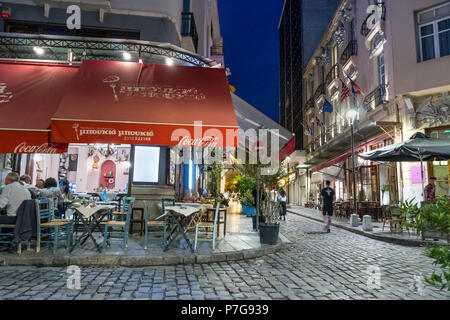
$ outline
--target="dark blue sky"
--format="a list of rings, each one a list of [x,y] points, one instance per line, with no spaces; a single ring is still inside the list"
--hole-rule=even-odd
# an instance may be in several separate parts
[[[232,74],[229,78],[229,83],[236,87],[236,94],[263,112],[277,122],[279,118],[279,52],[278,25],[284,0],[218,0],[221,30],[224,43],[225,66],[230,68]]]

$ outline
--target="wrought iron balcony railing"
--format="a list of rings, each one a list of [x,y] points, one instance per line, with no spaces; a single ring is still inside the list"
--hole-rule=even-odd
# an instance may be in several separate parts
[[[325,82],[327,87],[330,85],[333,80],[339,78],[339,65],[335,64],[335,65],[331,67],[331,69],[327,75],[326,78]]]
[[[311,98],[306,102],[305,106],[305,110],[308,110],[315,107],[314,98]]]
[[[317,100],[323,95],[325,95],[325,86],[322,82],[322,84],[320,84],[318,88],[316,90],[314,95],[314,99]]]
[[[84,37],[41,35],[26,34],[0,33],[0,59],[49,60],[75,63],[75,64],[87,59],[94,60],[104,60],[123,61],[123,52],[128,52],[133,56],[133,61],[137,61],[140,57],[144,62],[159,63],[168,57],[179,60],[192,65],[204,67],[209,67],[209,62],[196,55],[176,46],[145,41],[92,38]],[[37,56],[33,49],[35,47],[40,47],[44,48],[44,54]]]
[[[358,52],[358,44],[356,40],[353,40],[349,42],[346,48],[343,52],[340,58],[340,62],[343,67],[349,60],[352,56],[357,56]]]
[[[364,21],[361,27],[361,34],[365,37],[367,37],[371,31],[371,30],[368,26],[368,19],[372,17],[373,13],[370,13]],[[382,10],[382,14],[381,18],[384,22],[386,18],[386,7],[384,3],[379,3],[378,6],[381,6]]]
[[[387,86],[385,85],[380,85],[374,90],[368,94],[364,100],[364,104],[368,109],[372,107],[376,107],[387,102]]]
[[[191,37],[193,41],[194,45],[195,51],[198,52],[198,46],[199,38],[195,22],[194,16],[192,12],[182,12],[182,26],[181,35],[184,36]]]

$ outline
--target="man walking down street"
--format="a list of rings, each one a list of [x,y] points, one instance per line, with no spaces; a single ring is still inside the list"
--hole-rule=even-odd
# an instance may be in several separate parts
[[[335,193],[333,189],[330,187],[331,183],[331,182],[327,180],[326,183],[326,188],[322,189],[321,194],[321,196],[323,200],[323,214],[325,226],[324,227],[324,231],[328,232],[329,233],[330,232],[331,220],[333,213],[333,202]],[[327,218],[328,215],[328,220]]]

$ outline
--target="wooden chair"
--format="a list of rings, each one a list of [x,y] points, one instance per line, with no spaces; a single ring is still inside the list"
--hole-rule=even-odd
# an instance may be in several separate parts
[[[128,249],[128,232],[129,232],[132,210],[134,204],[134,200],[131,200],[127,205],[126,219],[123,221],[111,220],[106,222],[105,227],[104,233],[103,248],[109,247],[112,239],[111,234],[117,234],[121,236],[122,246],[121,244],[122,249]]]
[[[14,234],[15,229],[16,225],[14,224],[0,224],[0,243],[12,245],[13,244]],[[27,244],[27,250],[30,250],[31,245],[30,241],[22,241],[18,243],[17,244],[17,253],[21,255],[22,249],[22,244]]]
[[[145,241],[144,250],[147,250],[148,246],[148,242],[150,234],[150,229],[159,229],[159,231],[152,233],[157,233],[157,234],[162,236],[162,244],[165,248],[167,239],[166,236],[168,224],[167,221],[168,221],[167,217],[164,217],[160,220],[150,220],[148,209],[148,206],[145,202],[144,206],[145,226]],[[163,200],[163,207],[164,209],[164,198]],[[163,214],[166,212],[163,208]]]
[[[116,210],[112,211],[112,217],[110,217],[110,220],[114,220],[113,219],[120,221],[125,221],[127,216],[130,203],[131,202],[135,201],[135,198],[133,197],[124,197],[122,201],[122,209],[119,211]]]
[[[384,231],[386,221],[391,221],[391,216],[389,206],[385,205],[383,205],[382,207],[381,205],[382,216],[383,222],[382,231]]]
[[[73,222],[65,219],[55,219],[52,210],[52,201],[48,199],[41,199],[36,201],[37,236],[36,252],[40,252],[41,243],[47,244],[49,247],[53,244],[53,254],[55,254],[58,247],[59,241],[64,240],[66,248],[67,250],[72,242],[73,234]]]
[[[403,233],[403,218],[401,212],[399,208],[394,206],[391,206],[390,209],[390,217],[391,215],[390,222],[390,231],[392,234],[393,226],[395,231],[398,227],[400,227],[400,232]]]
[[[212,247],[213,251],[215,248],[215,243],[217,232],[216,234],[218,215],[219,217],[219,211],[220,205],[219,202],[216,206],[216,208],[214,216],[214,222],[200,222],[196,224],[195,231],[195,237],[194,250],[198,249],[197,248],[198,240],[198,236],[201,235],[207,235],[205,236],[211,235],[212,237]],[[212,231],[210,231],[211,229],[212,227]]]

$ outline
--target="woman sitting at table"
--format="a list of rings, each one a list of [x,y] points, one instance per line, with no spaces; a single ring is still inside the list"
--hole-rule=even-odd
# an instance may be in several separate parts
[[[65,200],[72,200],[72,195],[70,191],[69,182],[68,180],[63,180],[62,185],[61,192],[64,199]]]
[[[55,216],[60,216],[63,208],[64,197],[61,191],[58,187],[57,182],[54,178],[49,178],[45,180],[44,185],[44,189],[40,189],[40,198],[42,198],[46,199],[51,198],[55,199]]]

